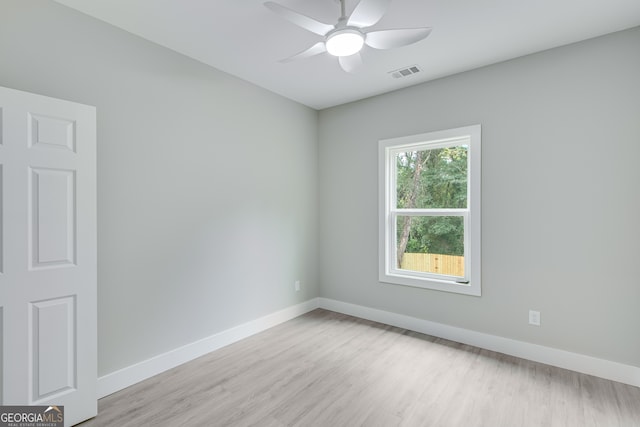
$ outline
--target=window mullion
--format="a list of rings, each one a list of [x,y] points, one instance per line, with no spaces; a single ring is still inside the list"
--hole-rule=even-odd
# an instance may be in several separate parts
[[[464,216],[468,215],[469,209],[403,209],[405,208],[399,209],[390,209],[393,213],[408,216]]]

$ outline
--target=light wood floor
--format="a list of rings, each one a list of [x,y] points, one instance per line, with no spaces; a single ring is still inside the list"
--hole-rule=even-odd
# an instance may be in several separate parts
[[[319,426],[323,427],[360,426],[515,427],[526,426],[627,427],[640,426],[640,388],[634,387],[400,329],[323,310],[317,310],[99,400],[99,416],[80,425],[83,427],[106,426],[126,427],[131,426]]]

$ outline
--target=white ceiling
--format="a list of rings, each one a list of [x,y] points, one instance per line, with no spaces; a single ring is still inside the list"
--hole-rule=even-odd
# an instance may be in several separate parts
[[[285,64],[277,62],[300,51],[323,39],[286,21],[263,6],[263,0],[55,0],[61,3],[226,72],[316,109],[320,109],[356,100],[497,62],[640,25],[640,0],[394,0],[382,20],[372,28],[377,29],[430,26],[434,29],[427,39],[410,46],[392,50],[377,50],[365,47],[362,54],[365,65],[357,74],[348,74],[341,70],[335,57],[325,54]],[[326,23],[335,24],[339,15],[338,0],[275,0],[281,4]],[[392,78],[390,71],[416,64],[422,69],[420,73],[400,79]],[[346,0],[348,14],[359,0]]]

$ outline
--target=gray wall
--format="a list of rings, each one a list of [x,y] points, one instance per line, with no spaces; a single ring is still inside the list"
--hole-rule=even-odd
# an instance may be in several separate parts
[[[320,112],[319,121],[320,207],[320,279],[322,296],[474,330],[640,366],[640,281],[637,268],[640,251],[640,50],[640,28],[622,32],[506,62]],[[481,298],[378,283],[377,140],[479,123],[483,128],[482,220],[483,294]],[[528,309],[541,310],[542,327],[528,326]]]
[[[100,376],[223,330],[317,296],[317,112],[50,1],[1,0],[0,5],[0,85],[97,106],[98,128],[98,220],[99,372]],[[302,292],[294,293],[294,280],[302,279]]]

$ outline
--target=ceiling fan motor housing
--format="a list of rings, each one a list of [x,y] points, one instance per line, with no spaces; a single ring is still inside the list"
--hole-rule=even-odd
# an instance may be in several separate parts
[[[337,29],[327,34],[325,43],[326,43],[327,52],[334,56],[349,56],[359,52],[362,48],[364,44],[365,36],[360,30],[354,27],[346,27],[341,29]]]

